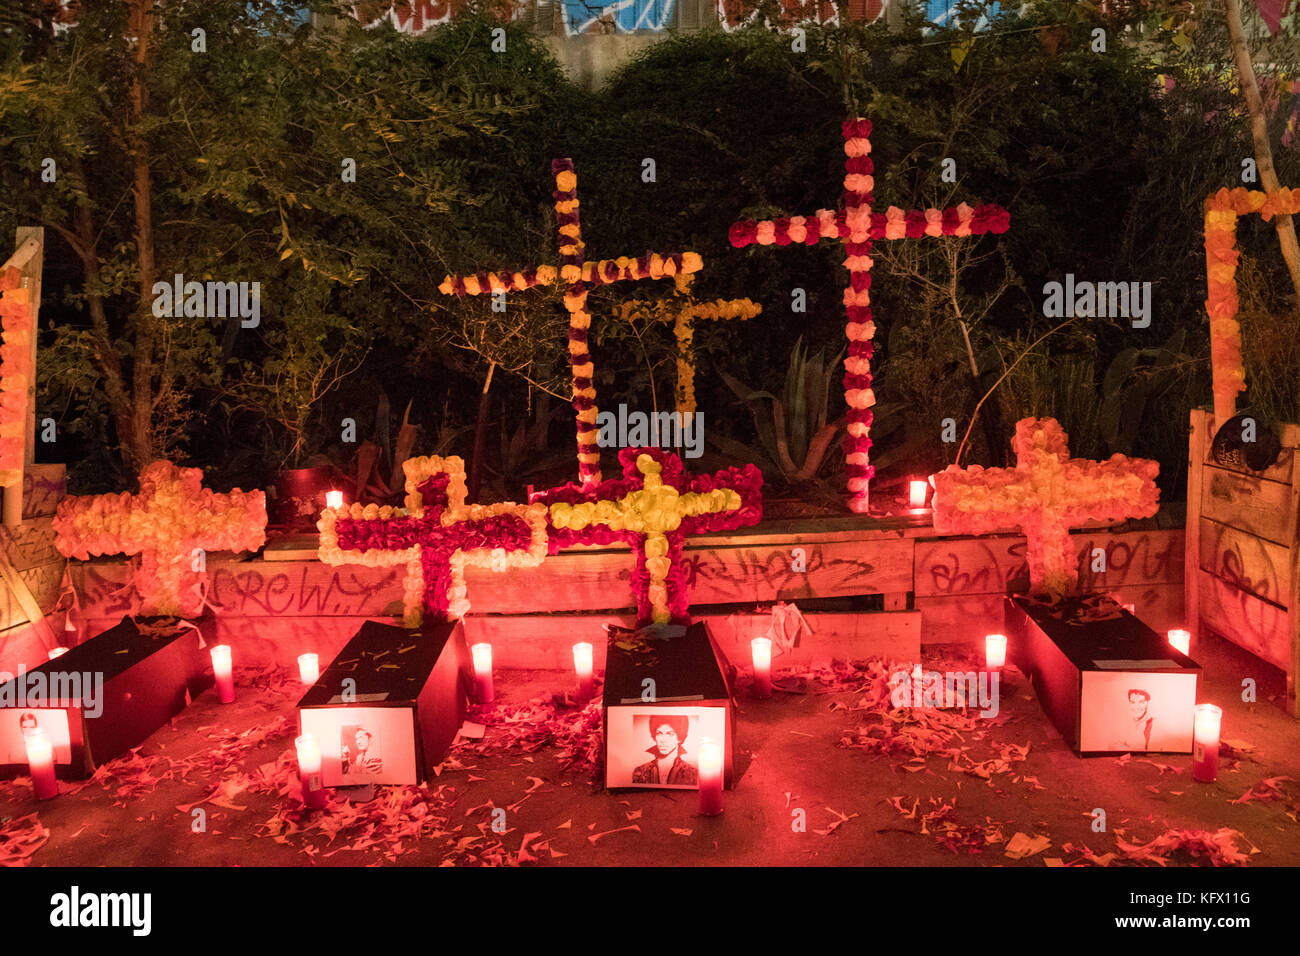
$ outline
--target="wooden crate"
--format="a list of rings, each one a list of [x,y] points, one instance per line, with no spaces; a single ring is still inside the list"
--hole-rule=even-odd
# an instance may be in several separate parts
[[[1300,594],[1297,590],[1297,562],[1300,557],[1300,425],[1281,425],[1282,454],[1274,465],[1262,472],[1224,468],[1213,461],[1211,447],[1217,425],[1211,412],[1196,408],[1191,412],[1185,588],[1187,615],[1195,639],[1202,627],[1222,636],[1286,672],[1286,711],[1298,717],[1296,680],[1300,667]]]

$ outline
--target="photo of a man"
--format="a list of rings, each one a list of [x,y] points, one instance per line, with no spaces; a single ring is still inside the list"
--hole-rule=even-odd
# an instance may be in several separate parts
[[[341,753],[342,761],[341,771],[345,775],[376,775],[383,772],[382,760],[374,746],[374,735],[364,727],[344,727],[342,731]]]
[[[1137,752],[1144,752],[1150,749],[1150,743],[1154,718],[1149,713],[1151,694],[1143,689],[1135,688],[1127,690],[1128,710],[1128,721],[1125,734],[1115,749]]]
[[[19,728],[21,733],[24,737],[29,735],[38,729],[38,722],[35,714],[29,711],[22,714],[19,719]]]
[[[653,718],[648,723],[653,744],[645,751],[651,755],[649,760],[633,769],[632,780],[634,784],[652,785],[659,784],[690,786],[698,786],[698,768],[686,759],[686,751],[683,745],[689,734],[689,717],[682,715]]]

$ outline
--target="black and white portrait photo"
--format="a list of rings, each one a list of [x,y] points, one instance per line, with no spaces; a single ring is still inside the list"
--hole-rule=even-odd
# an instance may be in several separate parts
[[[698,787],[698,746],[705,737],[721,743],[725,734],[725,709],[697,706],[619,707],[610,708],[608,716],[607,777],[609,787],[651,787],[694,789]]]
[[[1114,672],[1089,672],[1083,674],[1080,749],[1084,751],[1144,753],[1155,752],[1190,752],[1196,693],[1196,675],[1192,673]]]
[[[415,783],[417,776],[416,741],[412,710],[404,707],[324,707],[302,709],[300,715],[303,732],[312,734],[320,744],[322,781],[328,787]]]
[[[0,764],[26,764],[27,758],[25,737],[38,729],[44,731],[54,748],[55,763],[66,764],[71,762],[70,734],[67,711],[51,709],[23,708],[0,710]]]
[[[380,749],[376,742],[374,733],[365,727],[346,725],[341,730],[340,752],[342,773],[346,776],[355,775],[377,775],[382,773],[383,767]]]
[[[633,769],[633,784],[645,784],[698,785],[698,768],[688,757],[686,742],[689,736],[690,718],[683,716],[668,716],[661,719],[650,719],[649,726],[651,745],[645,750],[650,759]]]

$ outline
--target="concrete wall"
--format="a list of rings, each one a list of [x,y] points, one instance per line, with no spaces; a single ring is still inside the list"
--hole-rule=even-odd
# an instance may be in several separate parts
[[[574,81],[589,89],[598,88],[621,66],[638,53],[664,39],[664,34],[649,33],[611,34],[589,34],[573,37],[551,35],[543,37],[542,41]]]

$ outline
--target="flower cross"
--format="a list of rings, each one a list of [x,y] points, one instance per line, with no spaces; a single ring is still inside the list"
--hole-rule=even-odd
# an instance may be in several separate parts
[[[326,509],[318,522],[320,560],[333,565],[360,564],[372,567],[407,565],[404,594],[405,624],[418,627],[426,614],[437,620],[459,620],[470,608],[463,571],[467,565],[502,571],[513,566],[537,566],[546,555],[547,539],[544,507],[507,502],[494,505],[464,505],[467,494],[463,459],[456,457],[429,456],[404,461],[407,497],[405,509],[358,503],[335,509]]]
[[[1069,458],[1068,436],[1056,420],[1027,418],[1018,421],[1013,446],[1018,461],[1014,468],[961,468],[955,464],[933,476],[934,530],[943,533],[982,534],[1017,526],[1025,535],[1032,593],[1046,593],[1059,600],[1078,580],[1077,558],[1070,544],[1069,529],[1096,520],[1114,521],[1153,515],[1158,510],[1157,462],[1116,454],[1105,462]]]

